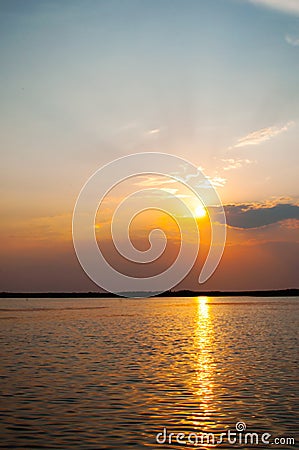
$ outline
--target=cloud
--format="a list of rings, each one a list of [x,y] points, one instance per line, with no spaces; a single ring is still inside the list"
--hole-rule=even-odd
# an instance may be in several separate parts
[[[146,132],[148,133],[145,134],[150,135],[154,135],[160,133],[160,129],[156,128],[157,129],[152,129]]]
[[[163,176],[159,175],[155,176],[156,175],[141,175],[143,176],[138,176],[138,180],[133,183],[135,186],[148,187],[158,188],[162,185],[174,183],[176,183],[176,180],[171,178],[167,179],[164,179]]]
[[[227,171],[237,169],[249,164],[253,163],[254,162],[248,159],[238,159],[230,158],[228,159],[222,159],[222,160],[225,164],[225,166],[223,168],[224,171]]]
[[[171,174],[178,177],[183,183],[189,184],[192,179],[192,184],[194,188],[200,188],[207,189],[211,188],[211,186],[219,188],[224,186],[228,179],[218,176],[212,176],[204,175],[204,167],[198,166],[196,173],[184,173],[183,175],[178,173]]]
[[[211,187],[212,186],[217,188],[224,187],[228,179],[218,176],[211,177],[206,175],[205,177],[200,179],[194,186],[195,188],[210,189]],[[185,179],[184,182],[188,183],[188,179]],[[190,180],[191,176],[189,176]],[[191,177],[194,178],[196,177]]]
[[[285,41],[289,44],[293,46],[299,46],[299,39],[297,36],[296,38],[290,35],[286,35],[285,37]]]
[[[264,128],[253,132],[239,139],[237,143],[232,148],[238,148],[251,145],[258,145],[263,142],[267,141],[276,136],[288,130],[292,126],[295,124],[292,120],[283,126],[279,127],[273,126]]]
[[[207,177],[212,185],[215,187],[224,187],[227,181],[225,178],[217,176],[213,177]]]
[[[298,0],[249,0],[249,2],[254,4],[263,6],[281,11],[287,13],[292,14],[299,15],[299,4]]]
[[[299,220],[299,206],[294,204],[289,203],[285,204],[280,203],[273,206],[256,204],[236,204],[226,205],[225,208],[227,223],[231,227],[246,229],[262,227],[285,220],[291,219],[295,219]]]
[[[174,188],[164,188],[160,189],[163,190],[163,191],[168,193],[172,195],[170,196],[175,196],[178,191],[178,189]]]

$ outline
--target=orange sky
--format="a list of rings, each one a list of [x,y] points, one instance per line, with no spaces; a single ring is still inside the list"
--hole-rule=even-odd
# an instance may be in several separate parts
[[[177,288],[192,289],[221,289],[225,290],[244,289],[273,289],[293,287],[297,286],[298,230],[298,221],[294,219],[287,219],[259,227],[249,228],[239,228],[227,225],[227,244],[222,260],[215,274],[203,286],[199,286],[197,281],[200,269],[207,253],[210,236],[209,221],[207,217],[198,219],[201,240],[200,255],[194,267],[188,276]],[[1,291],[73,291],[98,290],[97,286],[87,278],[77,260],[73,248],[71,232],[71,214],[57,216],[25,219],[12,223],[8,221],[1,224],[1,258],[4,262],[0,273]],[[111,242],[109,230],[110,223],[108,211],[104,208],[104,223],[97,222],[96,231],[101,250],[114,267],[129,275],[138,276],[149,276],[166,269],[174,260],[178,252],[180,240],[179,232],[175,222],[169,216],[162,213],[150,211],[140,214],[131,225],[131,236],[133,244],[140,250],[146,250],[148,246],[148,234],[151,229],[161,227],[167,235],[168,243],[164,253],[155,263],[140,265],[127,262],[118,256]],[[190,237],[190,245],[194,244],[192,235]],[[191,218],[185,218],[186,226]]]

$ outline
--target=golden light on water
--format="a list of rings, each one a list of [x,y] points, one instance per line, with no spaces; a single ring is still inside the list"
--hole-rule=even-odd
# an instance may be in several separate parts
[[[209,297],[198,297],[195,299],[197,308],[196,315],[196,325],[194,339],[194,343],[196,351],[195,358],[195,377],[193,383],[193,389],[198,399],[201,411],[199,415],[195,414],[193,417],[193,424],[195,428],[200,421],[201,425],[203,420],[209,422],[209,419],[213,405],[214,387],[214,360],[212,352],[213,348],[213,324],[210,315]]]
[[[197,358],[197,390],[203,402],[206,402],[209,398],[212,391],[213,369],[213,358],[211,354],[212,346],[212,336],[213,332],[208,303],[208,297],[197,297],[197,323],[196,336]]]
[[[203,318],[206,319],[209,317],[209,312],[208,297],[198,297],[198,316]]]

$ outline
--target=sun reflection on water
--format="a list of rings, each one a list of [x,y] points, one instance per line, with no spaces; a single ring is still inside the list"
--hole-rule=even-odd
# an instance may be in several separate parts
[[[193,381],[193,391],[198,400],[199,410],[193,417],[193,424],[196,428],[211,425],[211,416],[213,415],[214,393],[214,375],[215,365],[213,353],[213,342],[214,338],[213,333],[213,324],[211,318],[209,301],[209,297],[196,297],[197,306],[194,339],[194,345],[195,349],[194,362],[195,375]]]
[[[202,318],[207,319],[209,318],[209,303],[208,305],[209,298],[207,297],[197,297],[198,305],[198,319]]]

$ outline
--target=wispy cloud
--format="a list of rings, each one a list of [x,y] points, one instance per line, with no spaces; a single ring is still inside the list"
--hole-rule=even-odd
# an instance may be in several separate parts
[[[217,176],[213,177],[207,177],[211,183],[214,187],[224,187],[227,181],[225,178]]]
[[[217,175],[212,177],[205,174],[203,167],[199,166],[196,172],[192,173],[184,173],[183,175],[178,173],[173,173],[174,176],[178,176],[178,179],[184,183],[191,184],[196,188],[202,188],[206,189],[211,188],[211,186],[218,188],[223,187],[227,182],[226,178],[221,177]]]
[[[146,132],[148,133],[145,134],[150,135],[154,135],[160,133],[160,129],[158,128],[154,128],[156,129],[152,129]]]
[[[227,159],[222,159],[222,160],[225,164],[225,166],[223,168],[224,171],[227,171],[237,169],[242,167],[245,165],[251,164],[255,161],[252,161],[248,159],[238,159],[231,158]]]
[[[299,4],[298,0],[249,0],[249,2],[258,5],[264,6],[278,10],[288,13],[299,15]]]
[[[224,187],[228,179],[218,176],[203,176],[202,172],[204,168],[199,167],[197,172],[193,174],[184,174],[184,176],[178,175],[176,172],[171,175],[178,177],[178,180],[184,183],[189,184],[192,178],[195,182],[194,187],[203,188],[211,188],[211,185],[217,188]],[[146,175],[134,182],[134,186],[140,186],[144,188],[154,188],[161,189],[175,195],[174,191],[178,191],[178,189],[165,187],[165,185],[172,183],[177,183],[176,180],[171,178],[167,179],[163,179],[159,176]],[[187,198],[189,195],[181,194],[183,195],[176,194],[176,197]]]
[[[144,187],[157,188],[161,187],[163,185],[171,183],[176,183],[176,180],[171,178],[167,179],[163,179],[162,176],[146,175],[142,176],[139,176],[137,180],[134,183],[135,186],[140,186]]]
[[[160,190],[162,190],[172,195],[175,195],[178,191],[178,189],[174,188],[163,188]]]
[[[285,37],[285,41],[289,44],[293,46],[299,46],[299,39],[298,37],[294,37],[290,35],[287,34]]]
[[[259,145],[259,144],[269,140],[274,137],[288,130],[292,126],[295,124],[292,120],[283,126],[279,127],[273,126],[264,128],[253,132],[239,139],[237,143],[231,148],[237,148],[252,145]]]

